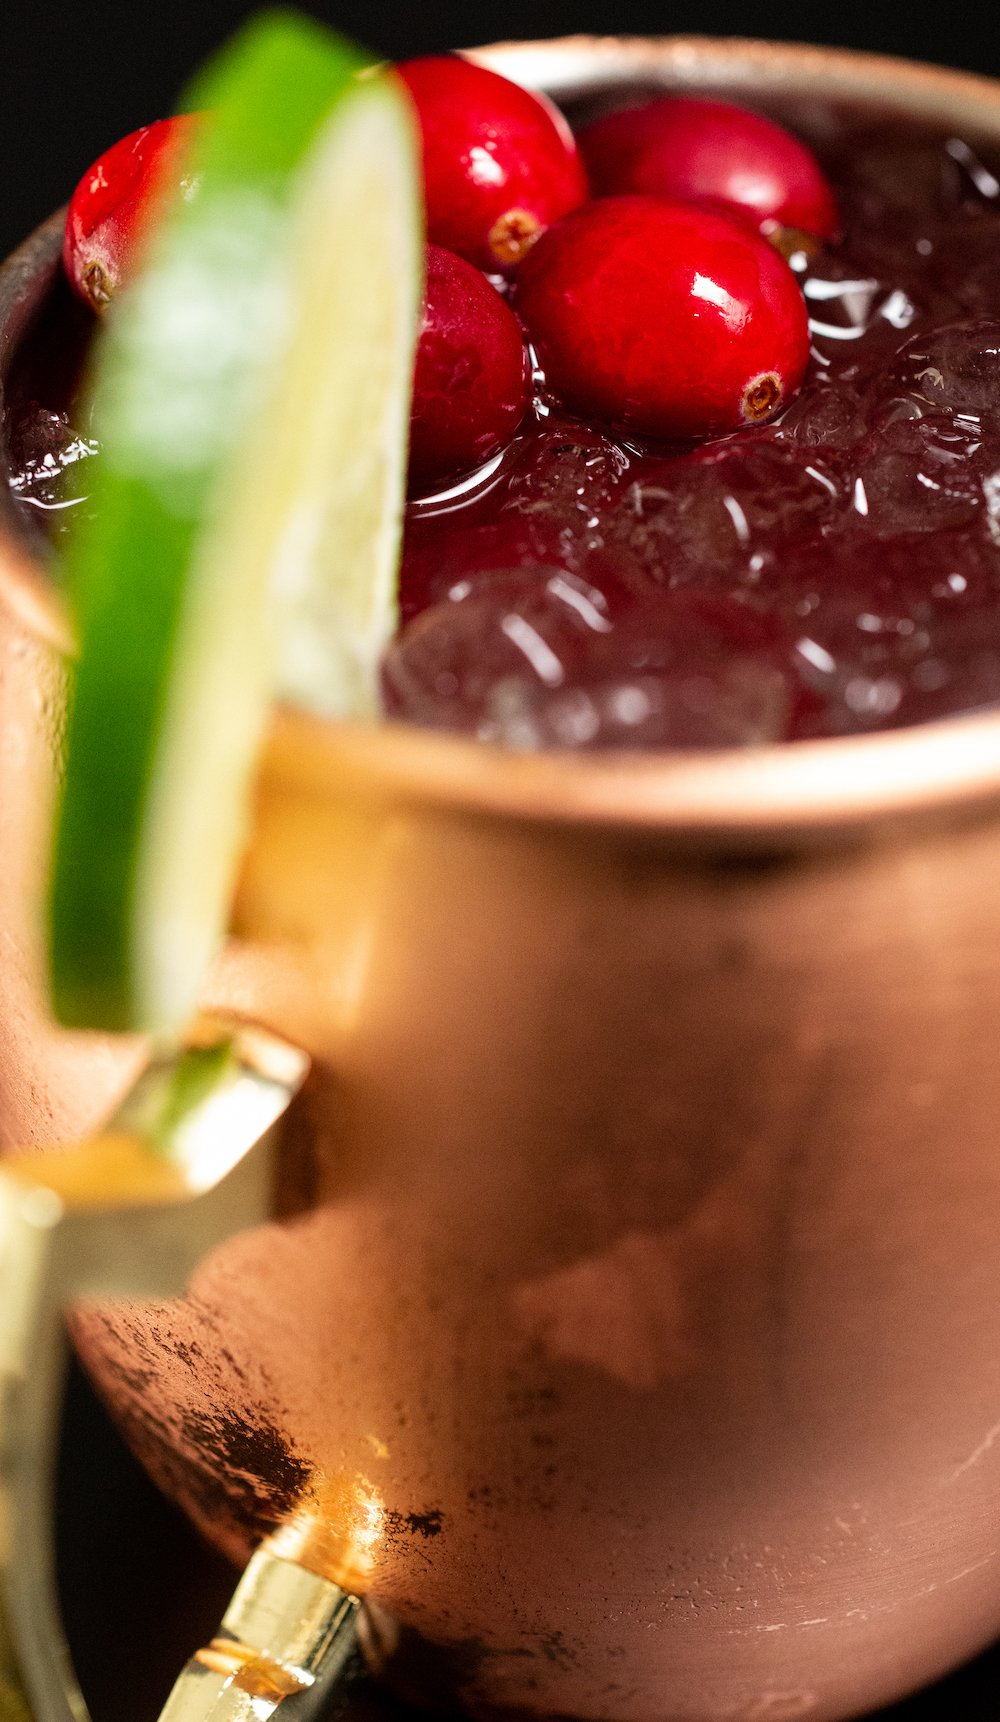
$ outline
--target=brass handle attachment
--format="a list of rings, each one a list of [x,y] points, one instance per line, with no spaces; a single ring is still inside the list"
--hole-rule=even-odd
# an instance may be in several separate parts
[[[265,1722],[284,1698],[328,1691],[338,1682],[355,1649],[357,1601],[329,1579],[273,1552],[265,1543],[251,1559],[232,1598],[217,1637],[190,1660],[182,1672],[160,1717],[160,1722]]]
[[[72,1299],[90,1295],[175,1295],[204,1254],[228,1236],[267,1218],[270,1210],[272,1127],[301,1084],[308,1064],[303,1054],[261,1031],[198,1023],[183,1048],[154,1057],[102,1134],[81,1146],[8,1156],[0,1166],[0,1722],[89,1722],[61,1632],[55,1593],[51,1533],[51,1491],[65,1358],[62,1312]],[[203,1652],[182,1675],[165,1713],[173,1722],[267,1716],[267,1698],[248,1688],[273,1666],[275,1703],[291,1689],[302,1690],[316,1678],[316,1659],[328,1652],[354,1611],[337,1587],[264,1549],[251,1561],[226,1616],[213,1669]],[[298,1618],[299,1637],[280,1636],[292,1614]]]

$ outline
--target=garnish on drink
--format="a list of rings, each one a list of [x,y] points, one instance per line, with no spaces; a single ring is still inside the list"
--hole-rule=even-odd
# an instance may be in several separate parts
[[[139,266],[109,314],[95,372],[94,417],[101,448],[90,509],[68,542],[64,569],[82,648],[69,717],[67,774],[58,829],[52,902],[54,994],[61,1019],[80,1026],[170,1028],[185,1019],[221,932],[244,827],[249,778],[274,689],[331,713],[358,715],[374,709],[377,665],[395,621],[397,559],[422,251],[414,129],[402,84],[335,35],[284,13],[253,23],[192,87],[186,105],[202,116],[185,141],[182,185],[142,243]]]

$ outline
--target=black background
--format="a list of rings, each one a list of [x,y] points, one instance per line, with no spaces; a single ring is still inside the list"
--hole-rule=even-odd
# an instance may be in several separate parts
[[[88,163],[116,137],[170,110],[190,68],[254,9],[249,0],[131,0],[0,0],[0,244],[4,253],[52,208],[65,200]],[[521,36],[535,37],[579,31],[736,34],[854,46],[1000,74],[1000,35],[991,24],[991,7],[915,3],[817,4],[681,0],[480,0],[312,0],[305,9],[392,57]]]

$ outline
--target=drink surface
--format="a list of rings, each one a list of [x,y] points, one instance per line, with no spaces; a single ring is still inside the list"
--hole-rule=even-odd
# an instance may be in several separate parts
[[[810,136],[837,195],[843,226],[837,241],[791,251],[809,310],[812,348],[804,386],[777,421],[693,445],[657,445],[568,414],[537,375],[534,401],[518,437],[485,467],[436,496],[410,500],[401,582],[402,627],[386,658],[383,682],[387,711],[398,718],[521,747],[726,746],[891,728],[993,704],[1000,698],[1000,276],[1000,164],[967,139],[866,113],[823,106],[779,117]],[[83,507],[93,444],[71,409],[72,350],[90,324],[63,306],[59,364],[22,372],[12,425],[15,489],[28,509],[64,519],[74,496]]]

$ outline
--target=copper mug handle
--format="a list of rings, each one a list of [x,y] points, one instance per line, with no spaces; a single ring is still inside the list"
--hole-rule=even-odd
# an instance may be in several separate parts
[[[128,1296],[174,1295],[205,1253],[230,1235],[269,1217],[274,1125],[300,1086],[309,1063],[302,1053],[263,1031],[202,1020],[179,1048],[154,1056],[102,1133],[76,1147],[7,1155],[0,1166],[0,1722],[90,1722],[61,1628],[55,1585],[51,1503],[66,1350],[62,1313],[73,1299],[97,1293]],[[356,1600],[320,1571],[264,1545],[251,1557],[215,1638],[186,1664],[162,1713],[161,1722],[260,1722],[287,1696],[326,1693],[353,1651]],[[299,1704],[301,1722],[315,1706]]]

